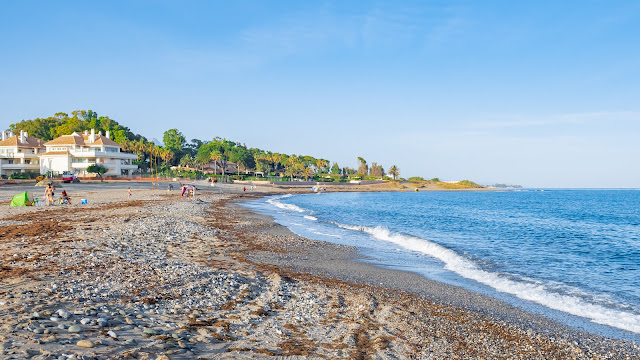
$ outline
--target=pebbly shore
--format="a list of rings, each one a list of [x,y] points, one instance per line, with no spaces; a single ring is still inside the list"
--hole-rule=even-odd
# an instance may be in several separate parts
[[[0,214],[0,358],[9,359],[222,359],[287,357],[292,358],[468,359],[472,358],[563,359],[631,359],[640,357],[640,348],[635,343],[576,332],[544,319],[507,308],[502,303],[398,271],[379,269],[355,260],[358,256],[354,248],[314,241],[294,235],[265,216],[256,215],[236,204],[258,194],[204,192],[195,199],[180,197],[178,192],[135,189],[133,199],[125,198],[124,191],[106,186],[82,195],[90,204],[54,207],[8,208]]]

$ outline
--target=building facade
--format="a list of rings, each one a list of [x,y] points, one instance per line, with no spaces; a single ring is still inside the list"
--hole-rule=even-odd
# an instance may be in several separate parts
[[[90,131],[86,131],[82,134],[75,133],[61,136],[44,144],[46,151],[40,154],[40,170],[42,174],[50,173],[54,174],[75,173],[79,176],[93,176],[85,170],[91,165],[96,164],[107,168],[105,175],[129,176],[139,168],[132,162],[138,159],[136,154],[125,153],[121,151],[122,146],[109,138],[109,131],[104,135],[100,132],[96,134],[94,128]]]
[[[39,155],[45,152],[45,146],[43,140],[33,137],[27,135],[29,134],[21,130],[19,135],[8,134],[4,131],[1,132],[0,149],[0,176],[6,178],[14,173],[35,172],[40,172]]]

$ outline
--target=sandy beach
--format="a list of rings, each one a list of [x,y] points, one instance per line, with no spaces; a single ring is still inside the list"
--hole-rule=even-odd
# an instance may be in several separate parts
[[[316,241],[297,236],[267,216],[255,214],[237,203],[290,189],[263,187],[244,192],[242,185],[202,189],[195,198],[180,198],[180,191],[150,190],[148,183],[65,185],[75,204],[69,206],[8,208],[9,199],[24,186],[0,186],[0,201],[5,204],[0,216],[0,356],[5,359],[219,359],[288,357],[298,359],[632,359],[640,357],[640,347],[635,343],[581,332],[485,296],[429,280],[415,274],[378,268],[357,260],[361,258],[355,248]],[[87,199],[87,205],[79,205],[79,198]],[[130,186],[134,196],[126,197]]]

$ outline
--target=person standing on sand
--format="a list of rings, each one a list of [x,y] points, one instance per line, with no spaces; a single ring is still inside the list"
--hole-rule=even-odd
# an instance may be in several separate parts
[[[132,192],[130,188],[128,188],[128,198],[131,199],[132,197]]]
[[[47,184],[49,185],[45,188],[45,192],[44,194],[47,207],[48,206],[53,204],[53,195],[54,193],[52,184]]]

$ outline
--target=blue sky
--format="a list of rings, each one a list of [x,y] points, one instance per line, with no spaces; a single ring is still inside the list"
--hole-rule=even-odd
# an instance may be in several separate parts
[[[404,177],[419,176],[455,180],[468,179],[487,184],[498,182],[544,187],[640,187],[640,2],[634,1],[245,1],[88,1],[0,1],[0,128],[5,128],[12,122],[88,108],[119,121],[147,137],[161,139],[165,129],[178,128],[190,139],[208,140],[218,136],[277,152],[305,154],[337,161],[341,166],[356,166],[358,155],[387,167],[396,164]]]

